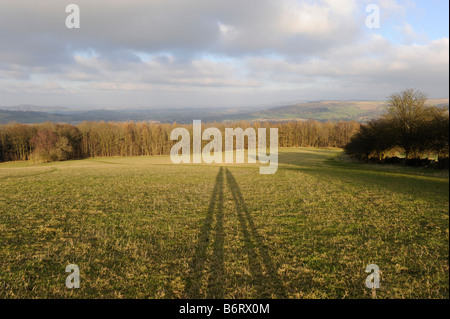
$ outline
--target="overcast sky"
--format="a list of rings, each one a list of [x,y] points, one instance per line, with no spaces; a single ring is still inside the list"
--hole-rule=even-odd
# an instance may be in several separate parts
[[[59,106],[118,107],[227,107],[273,105],[289,102],[316,100],[382,100],[392,93],[407,88],[418,88],[434,98],[449,98],[449,0],[324,0],[320,1],[302,0],[42,0],[0,0],[0,106],[24,104]],[[81,11],[81,29],[66,29],[66,5],[76,3]],[[367,4],[376,4],[380,7],[381,23],[379,30],[366,28]]]

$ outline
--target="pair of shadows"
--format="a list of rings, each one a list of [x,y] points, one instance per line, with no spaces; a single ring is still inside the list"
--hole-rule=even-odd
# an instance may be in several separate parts
[[[223,204],[224,200],[224,169],[221,167],[217,176],[206,218],[203,223],[194,256],[190,266],[190,274],[187,279],[184,294],[184,298],[201,298],[202,279],[206,271],[207,251],[211,237],[212,227],[215,211],[216,221],[214,228],[213,252],[210,264],[210,270],[206,294],[207,298],[211,299],[216,298],[220,299],[224,297],[225,270],[224,263],[224,228],[223,224],[224,218]],[[229,170],[225,169],[226,180],[230,189],[236,208],[237,216],[244,241],[244,249],[248,259],[251,279],[249,283],[255,287],[259,298],[287,298],[282,282],[272,261],[267,247],[257,229],[244,201],[241,191],[234,177]]]

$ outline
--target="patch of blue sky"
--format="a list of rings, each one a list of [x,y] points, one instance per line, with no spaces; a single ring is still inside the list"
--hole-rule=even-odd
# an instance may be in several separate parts
[[[368,31],[377,33],[381,35],[392,43],[397,44],[401,44],[410,41],[421,43],[449,37],[449,0],[417,0],[403,3],[403,12],[394,13],[381,9],[381,21],[379,29],[373,29]]]
[[[418,10],[419,11],[417,15],[412,15],[410,24],[416,27],[419,32],[422,28],[431,40],[434,40],[446,37],[447,39],[449,36],[449,0],[418,0],[415,2]]]

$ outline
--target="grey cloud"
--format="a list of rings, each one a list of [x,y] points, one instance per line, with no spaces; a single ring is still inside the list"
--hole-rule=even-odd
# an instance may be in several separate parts
[[[434,96],[448,95],[448,39],[417,45],[394,45],[382,37],[368,31],[364,26],[364,1],[346,0],[299,1],[295,0],[229,0],[223,1],[201,0],[124,0],[73,0],[81,8],[81,30],[68,30],[65,26],[65,2],[58,0],[46,0],[35,2],[20,0],[10,1],[0,0],[0,93],[4,102],[18,104],[36,99],[41,102],[66,101],[70,104],[83,103],[104,105],[133,103],[137,105],[185,104],[233,106],[271,103],[279,100],[343,98],[382,99],[391,91],[411,86],[423,89]],[[402,6],[393,0],[382,0],[385,10],[401,11]]]
[[[194,56],[206,52],[233,55],[244,55],[269,52],[284,54],[309,54],[322,51],[343,41],[349,42],[359,33],[358,28],[349,16],[337,16],[329,20],[333,25],[332,31],[321,36],[300,33],[290,34],[280,30],[280,26],[295,24],[298,17],[289,14],[289,10],[280,5],[284,1],[258,0],[239,1],[235,0],[221,1],[195,0],[110,1],[102,0],[98,1],[76,0],[81,10],[81,30],[66,30],[64,23],[66,15],[63,2],[55,0],[41,1],[35,4],[28,1],[19,0],[2,4],[0,15],[0,35],[3,41],[2,60],[24,64],[37,64],[51,61],[65,63],[70,62],[70,51],[94,49],[107,57],[113,51],[135,50],[153,53],[169,51],[179,56]],[[219,22],[235,27],[237,34],[233,39],[225,39],[219,28]],[[328,10],[324,1],[315,11]]]

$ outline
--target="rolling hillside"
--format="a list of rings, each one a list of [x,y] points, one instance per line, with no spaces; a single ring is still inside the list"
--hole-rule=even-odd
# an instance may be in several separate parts
[[[132,109],[110,110],[101,109],[91,110],[78,110],[61,107],[24,106],[0,107],[0,124],[5,124],[10,122],[27,123],[40,123],[48,121],[70,123],[75,124],[85,121],[149,121],[159,123],[191,123],[193,119],[200,119],[204,122],[238,121],[242,120],[253,121],[280,121],[313,119],[321,121],[336,120],[353,120],[361,122],[365,122],[382,114],[386,103],[385,101],[318,101],[293,104],[252,111],[235,108],[191,108],[173,109],[169,108],[149,109]],[[450,99],[430,99],[427,103],[448,107]]]
[[[251,120],[273,121],[282,120],[294,120],[292,119],[302,120],[313,119],[321,121],[334,120],[352,120],[364,122],[381,115],[384,111],[386,105],[386,101],[320,101],[312,102],[302,103],[278,107],[265,110],[249,114]],[[449,105],[449,99],[430,99],[427,104],[438,105],[444,107]]]

